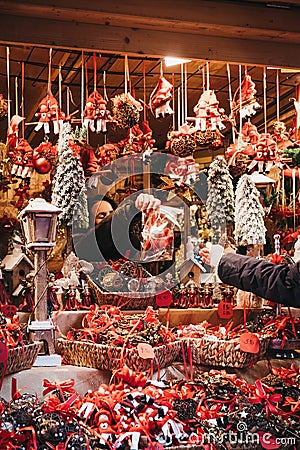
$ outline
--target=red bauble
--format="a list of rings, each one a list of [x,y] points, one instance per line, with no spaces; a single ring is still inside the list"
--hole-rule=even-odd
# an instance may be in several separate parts
[[[50,172],[51,168],[51,163],[46,158],[41,156],[42,157],[34,158],[33,163],[34,169],[40,174],[46,174]]]

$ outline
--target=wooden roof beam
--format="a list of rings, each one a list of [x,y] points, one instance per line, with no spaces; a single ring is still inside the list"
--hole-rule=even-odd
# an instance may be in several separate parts
[[[168,55],[215,61],[221,61],[300,68],[300,55],[298,48],[300,41],[299,23],[300,19],[300,8],[296,7],[285,10],[266,8],[264,4],[260,5],[247,3],[192,0],[188,5],[182,0],[155,1],[146,3],[135,0],[123,2],[112,0],[100,5],[98,0],[90,0],[89,2],[77,1],[74,9],[74,0],[50,1],[35,0],[16,2],[0,0],[0,42],[7,44],[12,43],[21,43],[66,48],[78,48],[90,51],[103,51],[160,57]]]

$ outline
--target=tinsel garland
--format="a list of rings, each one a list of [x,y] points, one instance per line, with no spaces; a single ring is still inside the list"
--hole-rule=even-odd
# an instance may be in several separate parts
[[[58,163],[53,182],[52,203],[63,210],[59,217],[59,221],[67,225],[71,225],[73,219],[74,223],[77,228],[83,228],[88,225],[89,220],[88,215],[86,193],[84,172],[80,160],[79,155],[75,155],[71,147],[73,140],[73,135],[70,123],[64,123],[59,137],[58,148]]]
[[[236,190],[235,213],[235,229],[234,233],[237,244],[243,246],[261,244],[265,244],[265,237],[266,229],[264,223],[264,211],[259,199],[260,194],[253,181],[249,175],[245,174],[239,179]]]

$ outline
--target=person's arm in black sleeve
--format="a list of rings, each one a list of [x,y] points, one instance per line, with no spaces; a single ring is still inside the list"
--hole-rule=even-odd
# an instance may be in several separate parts
[[[236,287],[244,291],[248,291],[273,302],[280,303],[287,306],[300,307],[300,263],[294,264],[290,266],[277,265],[270,262],[232,253],[228,253],[223,256],[220,261],[218,267],[218,275],[222,282]]]

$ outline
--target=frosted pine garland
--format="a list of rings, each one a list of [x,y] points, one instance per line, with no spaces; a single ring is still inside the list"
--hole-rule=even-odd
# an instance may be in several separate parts
[[[266,229],[264,223],[264,211],[259,199],[260,194],[253,181],[249,175],[245,174],[240,178],[236,189],[235,212],[235,229],[234,233],[237,244],[243,246],[261,244],[265,244],[265,237]]]
[[[58,144],[58,163],[53,182],[52,203],[63,210],[59,217],[60,223],[64,223],[69,226],[71,225],[73,220],[76,228],[87,228],[88,224],[88,214],[86,193],[84,172],[79,157],[74,155],[72,150],[69,146],[69,140],[73,140],[73,135],[70,123],[64,123],[60,133]]]
[[[226,224],[234,223],[234,193],[232,181],[232,178],[229,172],[228,166],[225,160],[222,156],[217,156],[214,161],[210,164],[208,172],[208,195],[206,205],[208,215],[214,235],[217,237],[221,233],[225,232]]]

